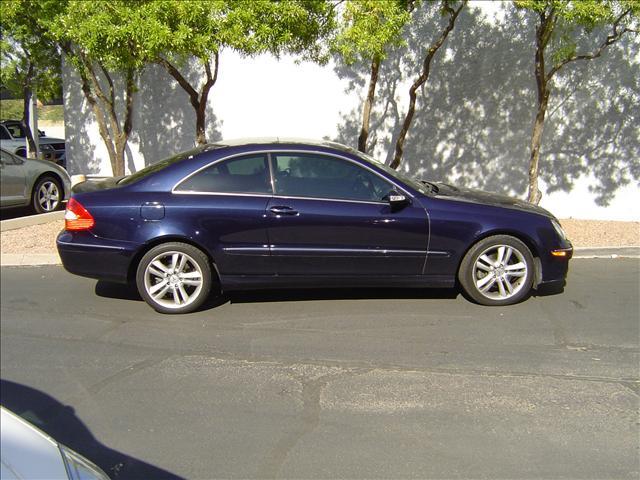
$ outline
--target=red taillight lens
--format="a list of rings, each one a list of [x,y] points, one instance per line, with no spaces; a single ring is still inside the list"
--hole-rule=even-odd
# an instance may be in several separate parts
[[[73,198],[71,198],[68,202],[65,213],[65,230],[71,231],[86,230],[92,228],[95,224],[94,218],[92,216],[78,201]]]

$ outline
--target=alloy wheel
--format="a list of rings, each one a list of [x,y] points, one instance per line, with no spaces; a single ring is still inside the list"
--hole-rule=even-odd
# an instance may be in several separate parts
[[[512,245],[491,245],[477,257],[473,267],[473,279],[478,292],[485,297],[494,300],[506,300],[519,293],[524,286],[528,275],[528,267],[523,253]]]
[[[37,201],[39,205],[44,212],[51,212],[57,209],[60,202],[60,193],[58,185],[53,181],[48,180],[43,182],[37,193]]]
[[[175,251],[167,251],[157,255],[148,264],[144,273],[144,286],[147,293],[155,303],[169,309],[182,309],[197,300],[203,287],[204,278],[202,270],[196,261],[189,255],[183,252]]]

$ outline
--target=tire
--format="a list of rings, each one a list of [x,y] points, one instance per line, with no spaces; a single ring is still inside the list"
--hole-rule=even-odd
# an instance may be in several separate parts
[[[48,176],[42,176],[36,183],[32,191],[32,199],[31,204],[34,211],[39,214],[52,212],[62,208],[62,200],[64,195],[60,181],[54,177]]]
[[[142,257],[137,268],[136,277],[137,288],[142,298],[153,308],[160,313],[175,314],[181,314],[193,312],[200,307],[210,294],[212,283],[212,278],[211,268],[208,257],[199,249],[189,244],[178,242],[169,242],[157,246],[151,249]]]
[[[497,235],[483,239],[471,247],[462,260],[458,275],[459,281],[465,293],[474,301],[480,304],[490,306],[499,306],[515,304],[523,300],[529,296],[532,288],[534,275],[534,262],[532,253],[526,245],[517,238],[507,235]]]

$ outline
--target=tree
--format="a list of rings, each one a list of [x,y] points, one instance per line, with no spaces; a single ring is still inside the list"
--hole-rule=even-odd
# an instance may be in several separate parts
[[[131,2],[124,0],[112,0],[100,2],[98,9],[95,3],[78,0],[70,0],[64,9],[49,20],[51,33],[60,45],[67,61],[75,67],[80,77],[82,91],[95,116],[100,134],[106,146],[114,176],[125,175],[125,153],[128,140],[132,130],[133,102],[139,76],[146,64],[146,53],[142,47],[144,29],[140,28],[146,20],[139,10],[127,8]]]
[[[427,81],[430,74],[432,61],[435,55],[445,42],[448,36],[455,26],[456,19],[466,4],[468,0],[462,0],[456,9],[453,5],[454,2],[447,0],[442,0],[440,7],[445,18],[447,18],[446,23],[426,52],[419,75],[412,84],[409,90],[409,106],[404,118],[401,129],[395,143],[395,151],[390,167],[396,169],[399,167],[403,155],[404,143],[412,122],[414,116],[417,97],[417,92]]]
[[[388,1],[370,0],[349,0],[344,7],[341,17],[341,22],[336,36],[332,43],[333,49],[348,65],[360,61],[370,64],[367,93],[362,106],[362,112],[361,125],[357,149],[366,154],[368,148],[367,144],[370,130],[371,113],[374,103],[379,74],[380,66],[387,54],[388,49],[402,44],[401,35],[404,27],[411,17],[411,13],[415,6],[415,0],[392,0]]]
[[[538,204],[542,196],[538,186],[540,151],[545,120],[550,96],[554,90],[554,80],[561,71],[574,62],[591,61],[601,56],[609,46],[617,42],[627,33],[638,33],[638,19],[640,15],[640,1],[623,1],[523,0],[516,0],[515,4],[518,8],[531,10],[537,17],[537,22],[535,38],[534,72],[537,90],[537,110],[531,136],[530,146],[528,200],[533,203]],[[590,32],[598,28],[606,32],[598,45],[589,50],[578,53],[578,40],[581,34]]]
[[[161,65],[187,94],[196,116],[196,143],[206,144],[206,109],[209,93],[217,81],[220,62],[220,52],[224,49],[232,49],[246,55],[251,55],[268,52],[278,55],[282,53],[302,53],[311,58],[320,58],[320,40],[333,29],[333,4],[320,0],[243,1],[197,0],[193,1],[177,0],[165,0],[131,3],[130,8],[141,12],[131,18],[144,17],[144,23],[132,27],[144,31],[140,37],[141,47],[147,56],[148,61]],[[190,81],[182,71],[184,65],[194,60],[201,66],[204,79],[199,85]]]
[[[34,157],[36,149],[34,135],[29,124],[30,110],[34,91],[44,100],[54,98],[61,94],[61,55],[57,46],[39,25],[51,15],[50,3],[31,0],[10,0],[3,3],[3,11],[0,20],[0,40],[1,44],[0,71],[0,84],[16,97],[23,99],[23,110],[22,123],[26,133],[28,156]]]

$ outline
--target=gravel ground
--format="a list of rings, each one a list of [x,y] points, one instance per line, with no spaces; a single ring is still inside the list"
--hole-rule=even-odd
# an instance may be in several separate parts
[[[634,246],[640,246],[640,222],[599,221],[589,220],[563,219],[561,223],[575,247]],[[63,229],[63,221],[55,221],[48,223],[9,231],[1,233],[0,246],[3,254],[27,254],[56,253],[55,242],[56,235]]]

